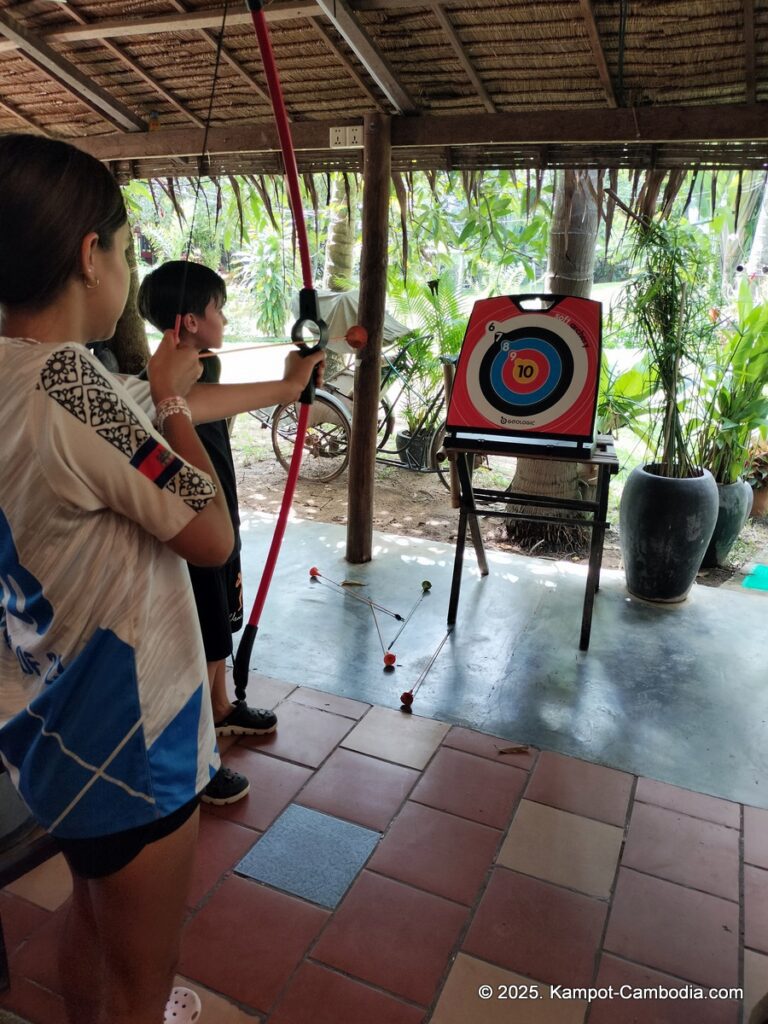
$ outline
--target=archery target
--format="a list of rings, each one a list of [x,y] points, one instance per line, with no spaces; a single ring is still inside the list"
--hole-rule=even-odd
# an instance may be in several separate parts
[[[474,347],[467,365],[467,388],[470,399],[476,410],[491,423],[501,426],[543,427],[557,419],[570,409],[584,390],[588,372],[588,361],[581,339],[569,325],[546,316],[532,313],[516,317],[511,321],[489,323],[484,334]]]
[[[453,448],[474,440],[489,449],[496,445],[561,443],[579,445],[592,442],[597,399],[601,346],[601,303],[579,297],[547,295],[523,296],[499,296],[477,301],[471,314],[457,366],[448,413],[446,439]],[[532,308],[527,300],[535,300],[540,306]]]

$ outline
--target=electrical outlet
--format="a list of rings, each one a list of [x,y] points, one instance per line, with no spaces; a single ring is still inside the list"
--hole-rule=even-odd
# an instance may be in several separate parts
[[[343,127],[330,127],[330,139],[329,144],[330,148],[346,148],[347,144],[346,137],[347,128]]]
[[[346,144],[348,148],[359,147],[363,147],[363,128],[360,124],[355,126],[350,126],[346,128]]]

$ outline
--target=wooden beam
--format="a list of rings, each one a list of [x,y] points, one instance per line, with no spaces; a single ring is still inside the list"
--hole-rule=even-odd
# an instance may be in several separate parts
[[[432,5],[432,0],[350,0],[350,6],[354,11],[367,12],[385,12],[389,10],[400,10],[429,9]],[[438,2],[445,3],[447,0],[438,0]]]
[[[144,129],[146,124],[126,107],[100,87],[88,80],[75,66],[52,50],[47,44],[28,31],[5,12],[0,10],[0,33],[15,44],[25,57],[69,90],[83,103],[99,113],[111,123],[132,132]]]
[[[396,117],[391,120],[392,145],[398,151],[410,148],[435,149],[464,146],[575,144],[580,145],[669,142],[743,142],[768,140],[768,103],[749,106],[727,105],[705,107],[607,108],[561,111],[537,111],[535,118],[529,113],[476,114],[452,116]],[[203,133],[200,129],[184,128],[141,133],[126,133],[70,139],[73,144],[104,160],[131,160],[200,155]],[[210,128],[207,148],[211,155],[279,151],[279,145],[273,124],[266,123]],[[359,124],[359,119],[298,122],[291,129],[296,150],[327,151],[330,127]]]
[[[750,104],[756,103],[756,56],[754,10],[754,0],[743,0],[744,43],[745,53],[745,90],[746,102]]]
[[[380,384],[380,367],[387,281],[388,239],[388,221],[391,169],[390,119],[382,114],[366,115],[364,126],[364,167],[362,240],[358,318],[368,331],[368,342],[357,365],[355,376],[352,431],[348,472],[348,514],[346,559],[355,565],[372,559],[373,521],[375,465]]]
[[[418,113],[416,105],[405,89],[401,86],[387,61],[359,23],[351,9],[347,0],[318,0],[318,5],[350,47],[369,75],[381,90],[398,113]]]
[[[122,63],[129,68],[167,102],[199,127],[204,127],[204,121],[191,111],[172,93],[163,86],[151,75],[142,68],[140,64],[127,54],[122,48],[108,40],[100,40],[102,46]],[[80,25],[85,25],[89,24],[86,18],[70,4],[62,4],[63,11]]]
[[[40,38],[46,42],[71,42],[97,39],[136,37],[144,35],[156,35],[219,28],[222,18],[222,7],[149,17],[140,17],[105,19],[83,26],[75,26],[53,29],[40,33]],[[276,1],[266,6],[264,13],[269,23],[303,18],[320,12],[315,0],[293,0],[282,2]],[[227,23],[233,26],[252,25],[252,17],[248,11],[235,10],[228,12]],[[15,44],[0,44],[0,52],[16,48]]]
[[[432,12],[436,17],[448,38],[455,53],[464,70],[489,113],[495,113],[497,109],[470,60],[454,27],[440,3],[435,0],[430,4]]]
[[[439,117],[395,118],[392,125],[393,147],[430,147],[491,144],[512,142],[530,144],[564,143],[619,143],[697,141],[768,140],[768,104],[742,105],[723,104],[708,106],[616,108],[587,108],[514,113],[460,115]]]
[[[605,91],[609,107],[617,107],[618,105],[612,81],[606,60],[597,24],[592,0],[579,0],[585,27],[592,52],[601,82]]]
[[[383,107],[379,99],[359,74],[344,52],[340,49],[330,32],[320,21],[318,17],[310,17],[310,22],[314,30],[344,67],[350,76],[370,100],[375,110],[383,112]]]

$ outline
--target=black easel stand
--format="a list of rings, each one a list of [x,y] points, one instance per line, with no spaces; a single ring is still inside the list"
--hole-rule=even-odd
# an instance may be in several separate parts
[[[489,572],[477,516],[506,518],[591,529],[591,537],[589,561],[579,647],[586,651],[589,646],[594,597],[598,589],[605,530],[610,525],[606,521],[610,477],[618,472],[618,461],[611,436],[598,436],[592,449],[586,454],[564,458],[562,451],[552,455],[539,452],[515,452],[513,457],[568,461],[575,457],[579,463],[597,468],[596,498],[592,501],[525,494],[489,488],[472,488],[472,465],[476,450],[452,448],[447,449],[455,459],[460,488],[459,521],[447,623],[450,629],[456,622],[467,528],[470,532],[481,575],[486,576]],[[513,512],[493,507],[498,505],[547,508],[560,513],[576,511],[584,516],[576,519],[561,515],[545,516],[524,511]],[[510,450],[489,453],[484,448],[484,453],[509,456]]]

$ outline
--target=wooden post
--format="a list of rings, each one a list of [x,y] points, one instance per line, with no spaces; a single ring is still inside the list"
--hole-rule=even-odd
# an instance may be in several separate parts
[[[382,340],[386,296],[388,247],[388,217],[391,171],[391,153],[390,118],[380,114],[368,114],[364,121],[364,161],[362,242],[358,320],[368,331],[368,342],[357,365],[355,376],[352,433],[348,477],[348,517],[346,559],[355,564],[371,561],[372,555],[374,481]]]

